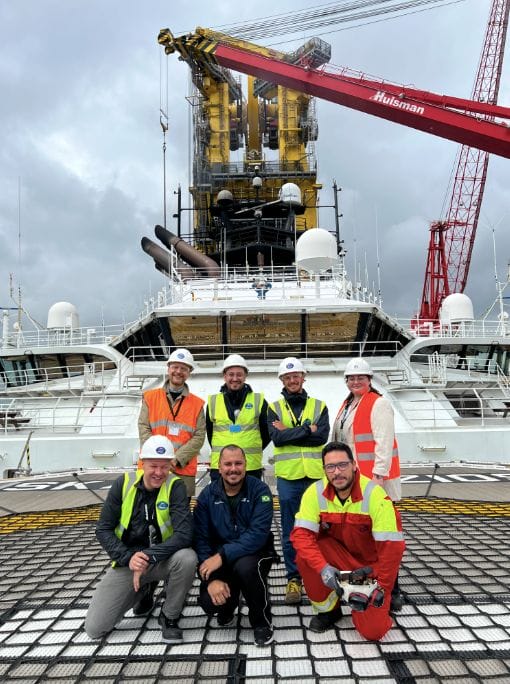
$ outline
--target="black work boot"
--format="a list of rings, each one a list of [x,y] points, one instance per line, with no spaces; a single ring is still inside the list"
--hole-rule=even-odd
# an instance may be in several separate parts
[[[341,605],[337,605],[333,610],[327,612],[319,613],[313,616],[309,624],[309,629],[314,632],[321,633],[326,631],[333,627],[336,622],[342,617]]]

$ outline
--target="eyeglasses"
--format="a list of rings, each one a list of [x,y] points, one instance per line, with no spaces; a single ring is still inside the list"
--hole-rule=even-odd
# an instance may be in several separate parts
[[[352,461],[348,460],[349,461],[341,461],[343,462],[325,464],[324,466],[324,470],[329,473],[333,473],[338,469],[342,471],[343,470],[347,469],[348,466],[352,464]]]

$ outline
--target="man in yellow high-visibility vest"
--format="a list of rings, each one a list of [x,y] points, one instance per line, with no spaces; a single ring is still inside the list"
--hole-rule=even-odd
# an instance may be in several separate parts
[[[246,466],[247,474],[261,479],[263,472],[263,450],[270,441],[267,424],[267,403],[262,393],[254,391],[246,381],[249,370],[246,360],[240,354],[231,354],[225,360],[222,367],[224,383],[219,393],[210,395],[207,402],[206,421],[207,435],[211,448],[210,476],[212,481],[219,478],[218,468],[220,451],[224,446],[234,443],[243,449],[246,456]]]
[[[279,364],[278,376],[283,383],[282,398],[268,406],[268,424],[270,436],[274,444],[274,461],[281,516],[282,547],[287,577],[285,600],[286,604],[297,604],[301,602],[302,582],[295,560],[295,552],[290,540],[290,534],[294,525],[294,518],[299,508],[302,494],[310,484],[322,477],[321,448],[328,441],[329,429],[329,419],[328,408],[323,401],[310,397],[303,388],[306,371],[302,362],[294,357],[288,357]]]
[[[149,604],[145,613],[136,610],[144,602],[153,584],[163,581],[167,590],[159,617],[163,640],[170,644],[183,642],[183,634],[178,622],[186,596],[193,582],[197,560],[196,554],[192,548],[193,525],[185,487],[181,480],[171,472],[171,460],[175,456],[171,441],[163,435],[154,435],[144,443],[141,452],[142,469],[125,473],[113,483],[103,507],[96,529],[97,539],[112,561],[112,566],[105,573],[95,590],[85,620],[85,631],[90,638],[97,639],[111,631],[129,609],[134,609],[136,615],[149,614],[154,606],[151,591]]]

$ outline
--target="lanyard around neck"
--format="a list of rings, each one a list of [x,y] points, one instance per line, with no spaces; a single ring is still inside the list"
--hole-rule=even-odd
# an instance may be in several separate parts
[[[303,409],[300,414],[297,418],[287,401],[285,399],[285,406],[290,416],[291,422],[294,428],[301,425],[301,419],[303,414],[304,408]]]

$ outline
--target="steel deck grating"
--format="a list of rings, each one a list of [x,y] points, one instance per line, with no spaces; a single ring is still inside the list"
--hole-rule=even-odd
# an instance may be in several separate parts
[[[108,562],[94,537],[94,526],[98,507],[55,513],[39,513],[39,528],[30,514],[12,516],[0,548],[0,681],[33,684],[41,682],[148,682],[223,682],[314,682],[376,683],[393,681],[400,684],[456,682],[508,683],[510,679],[510,582],[507,575],[510,552],[507,542],[509,521],[505,508],[487,518],[482,509],[466,511],[466,502],[452,514],[444,513],[445,501],[432,501],[428,509],[420,500],[414,510],[409,499],[402,508],[407,549],[399,579],[407,603],[395,617],[395,626],[380,643],[365,642],[354,629],[347,610],[334,629],[319,635],[306,630],[312,612],[307,600],[298,608],[283,604],[285,581],[283,563],[273,567],[269,580],[275,624],[275,642],[264,648],[255,647],[244,606],[233,628],[220,629],[202,613],[196,602],[198,583],[191,590],[180,622],[185,636],[183,644],[163,644],[157,620],[159,606],[149,618],[125,618],[112,633],[100,641],[90,641],[83,631],[83,621],[93,588]],[[273,528],[279,548],[278,514]],[[20,518],[31,517],[30,524]]]

